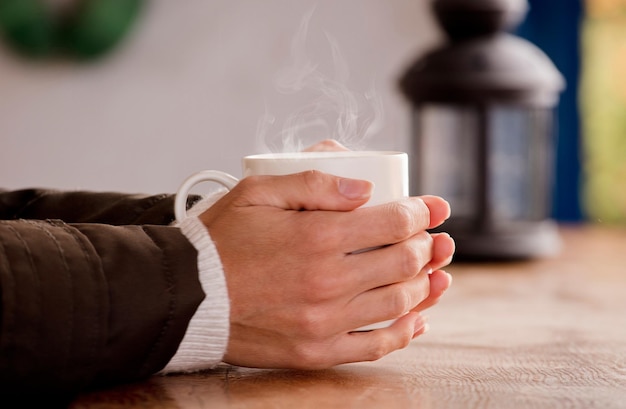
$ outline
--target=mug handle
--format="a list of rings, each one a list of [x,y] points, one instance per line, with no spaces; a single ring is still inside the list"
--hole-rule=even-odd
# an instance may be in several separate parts
[[[187,198],[192,187],[200,182],[211,181],[221,184],[229,190],[230,190],[240,181],[235,177],[225,172],[214,170],[204,170],[191,175],[182,183],[177,192],[175,197],[174,208],[175,218],[179,223],[187,217],[186,208]]]

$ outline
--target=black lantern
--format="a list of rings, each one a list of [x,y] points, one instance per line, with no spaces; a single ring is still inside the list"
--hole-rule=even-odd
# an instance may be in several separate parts
[[[411,195],[434,194],[447,198],[454,213],[441,229],[451,234],[457,243],[457,258],[529,258],[553,254],[559,249],[560,241],[556,224],[550,217],[551,211],[555,133],[554,114],[560,93],[564,87],[564,79],[546,55],[534,45],[505,31],[519,23],[526,14],[527,4],[525,0],[433,0],[433,12],[448,36],[448,42],[418,59],[401,78],[400,88],[413,105],[413,132],[411,153]]]

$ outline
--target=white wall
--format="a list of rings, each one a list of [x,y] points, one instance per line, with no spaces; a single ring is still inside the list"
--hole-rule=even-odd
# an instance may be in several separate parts
[[[127,41],[111,55],[95,65],[55,62],[37,65],[17,58],[0,46],[0,187],[15,188],[39,186],[70,189],[113,190],[153,193],[174,191],[188,174],[204,168],[218,168],[240,176],[240,156],[269,150],[257,137],[257,124],[267,111],[276,119],[266,135],[276,135],[287,119],[317,96],[315,90],[287,95],[278,92],[274,80],[293,60],[291,45],[305,16],[312,10],[306,41],[297,51],[318,65],[318,72],[332,78],[336,71],[327,34],[335,40],[351,76],[340,83],[362,100],[373,84],[382,104],[384,115],[382,126],[376,134],[361,142],[356,148],[406,149],[409,136],[409,106],[397,90],[397,78],[412,59],[438,40],[438,30],[431,18],[427,0],[336,0],[320,1],[298,0],[149,0],[149,7]],[[373,116],[366,104],[360,111],[361,121]]]

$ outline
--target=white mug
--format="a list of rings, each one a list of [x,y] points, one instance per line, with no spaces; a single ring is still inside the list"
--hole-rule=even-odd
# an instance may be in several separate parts
[[[274,153],[245,156],[242,160],[243,177],[254,175],[284,175],[297,173],[309,170],[316,170],[346,178],[367,180],[373,183],[374,187],[371,198],[362,206],[371,206],[401,199],[408,196],[409,184],[408,156],[405,152],[389,151],[325,151],[317,152]],[[216,170],[204,170],[191,175],[182,184],[176,193],[174,208],[177,221],[182,221],[186,216],[186,202],[191,189],[198,183],[210,181],[218,183],[230,190],[240,181],[230,174]],[[386,327],[396,320],[389,320],[359,328],[355,331],[363,331]]]

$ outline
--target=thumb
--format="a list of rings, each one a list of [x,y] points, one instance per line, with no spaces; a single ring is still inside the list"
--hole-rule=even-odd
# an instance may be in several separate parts
[[[312,170],[295,174],[278,176],[252,176],[242,179],[231,192],[237,196],[236,200],[240,206],[259,205],[264,205],[293,210],[318,210],[347,211],[352,210],[364,204],[369,200],[374,185],[370,181],[344,178],[317,171]]]

